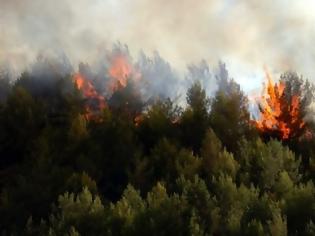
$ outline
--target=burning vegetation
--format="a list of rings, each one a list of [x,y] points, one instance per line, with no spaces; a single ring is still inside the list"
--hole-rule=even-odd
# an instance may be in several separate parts
[[[275,83],[272,79],[270,74],[266,71],[267,83],[265,84],[264,91],[258,103],[260,112],[260,116],[258,120],[254,121],[256,127],[262,135],[277,138],[283,140],[287,140],[295,138],[310,138],[312,135],[307,126],[305,119],[307,110],[311,100],[306,98],[311,94],[306,92],[309,86],[308,82],[304,83],[304,80],[297,80],[297,75],[290,73],[284,74],[280,79],[278,83]]]
[[[102,86],[97,89],[95,88],[94,84],[96,80],[94,79],[88,78],[82,74],[78,73],[73,76],[73,79],[77,88],[81,91],[84,98],[85,104],[85,115],[87,119],[98,119],[101,113],[101,111],[107,107],[107,102],[116,103],[114,100],[123,90],[131,90],[135,93],[136,92],[134,87],[140,79],[141,75],[133,66],[129,61],[127,56],[121,53],[117,53],[111,56],[108,71],[103,71],[107,78],[106,82],[101,84]],[[130,101],[126,100],[124,105],[133,104],[132,97],[129,97]],[[127,92],[123,92],[125,94]]]
[[[261,96],[258,100],[258,105],[260,114],[258,119],[252,121],[255,127],[263,137],[271,137],[286,141],[296,138],[301,139],[305,138],[310,139],[312,134],[305,119],[307,110],[312,100],[307,98],[312,96],[310,90],[310,84],[298,78],[297,74],[291,73],[283,74],[276,84],[266,69],[266,82]],[[143,121],[142,107],[144,103],[139,90],[139,86],[141,82],[141,72],[135,68],[128,56],[120,52],[109,56],[109,67],[104,73],[106,76],[106,82],[97,85],[97,78],[89,78],[82,73],[76,73],[73,77],[76,87],[81,91],[84,98],[85,108],[85,116],[88,120],[92,119],[97,120],[104,109],[108,108],[108,103],[110,103],[112,109],[123,109],[128,110],[129,114],[134,120],[137,126],[142,119]],[[235,83],[231,88],[235,89]],[[223,88],[227,94],[227,88]],[[223,81],[227,82],[226,77]],[[99,87],[96,90],[95,86]]]
[[[33,72],[23,74],[15,83],[0,85],[0,89],[9,95],[0,101],[0,228],[4,235],[104,235],[152,235],[160,233],[164,235],[283,235],[290,234],[313,235],[315,218],[313,206],[315,206],[315,148],[314,128],[309,107],[314,100],[314,88],[295,73],[284,73],[277,84],[269,77],[264,92],[259,101],[260,119],[251,121],[247,97],[236,82],[230,78],[224,63],[219,63],[218,90],[210,99],[201,83],[195,81],[186,92],[187,106],[182,107],[169,98],[143,96],[143,83],[150,88],[150,81],[146,75],[155,75],[154,62],[146,63],[147,73],[139,69],[126,57],[115,52],[97,74],[86,64],[79,65],[79,71],[72,76],[55,74],[56,70],[48,77]],[[168,68],[160,59],[158,68]],[[171,74],[166,73],[164,79]]]
[[[133,65],[131,64],[126,56],[127,55],[120,54],[113,56],[110,60],[110,67],[108,70],[108,74],[110,78],[108,85],[109,88],[112,93],[122,88],[126,87],[129,79],[133,80],[134,81],[138,81],[142,75],[138,72],[137,72]]]
[[[77,88],[81,91],[85,101],[85,115],[87,119],[91,119],[101,112],[102,110],[106,108],[106,104],[104,96],[100,95],[96,90],[93,85],[92,82],[87,79],[82,75],[78,73],[73,76],[74,81]]]

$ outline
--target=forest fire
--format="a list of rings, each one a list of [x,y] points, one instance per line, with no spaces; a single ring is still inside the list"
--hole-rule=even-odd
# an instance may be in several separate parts
[[[121,54],[122,55],[117,55],[112,58],[111,61],[111,65],[108,71],[108,74],[110,78],[108,86],[111,92],[117,91],[118,90],[127,86],[128,79],[132,79],[135,81],[139,79],[141,77],[139,72],[137,72],[128,60],[125,55]]]
[[[274,83],[271,77],[268,72],[266,72],[267,82],[264,93],[261,98],[259,102],[260,116],[259,120],[255,121],[255,124],[260,132],[278,136],[281,140],[286,140],[296,136],[304,131],[305,125],[301,112],[301,101],[300,94],[294,93],[296,94],[289,93],[289,89],[286,89],[285,81],[280,80],[279,83]]]
[[[86,110],[86,118],[89,119],[96,113],[97,113],[105,108],[106,106],[105,98],[102,95],[98,94],[98,93],[90,81],[88,81],[85,77],[78,73],[74,75],[74,81],[77,87],[82,93],[86,100],[85,108]]]
[[[129,80],[133,82],[137,82],[141,76],[129,61],[128,57],[122,54],[120,54],[112,57],[110,61],[110,65],[106,73],[106,80],[105,84],[99,83],[100,87],[100,91],[103,91],[102,94],[97,90],[96,90],[94,85],[95,81],[87,78],[81,73],[77,73],[73,78],[75,83],[77,87],[82,93],[85,99],[85,106],[86,118],[89,119],[97,120],[101,117],[99,115],[101,110],[108,106],[111,108],[115,107],[120,106],[124,104],[130,107],[134,105],[133,97],[129,95],[135,93],[134,86],[128,87]],[[139,123],[141,121],[135,121],[135,123]],[[130,89],[133,90],[131,93]],[[131,104],[130,106],[127,104]]]

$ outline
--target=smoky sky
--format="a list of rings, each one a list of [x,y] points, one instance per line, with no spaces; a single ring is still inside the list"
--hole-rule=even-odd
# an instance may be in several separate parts
[[[74,1],[66,0],[0,0],[0,63],[9,65],[16,70],[27,67],[40,54],[66,55],[74,66],[81,62],[93,63],[100,58],[100,54],[114,43],[120,41],[127,44],[132,54],[136,56],[140,50],[150,54],[156,51],[180,72],[187,73],[187,65],[197,64],[204,61],[210,65],[216,65],[219,60],[226,62],[232,76],[244,87],[253,88],[263,79],[263,67],[267,66],[272,73],[277,74],[287,70],[294,70],[312,80],[315,76],[315,68],[313,64],[315,56],[315,2],[311,0],[290,1],[286,0],[171,0],[78,0]]]

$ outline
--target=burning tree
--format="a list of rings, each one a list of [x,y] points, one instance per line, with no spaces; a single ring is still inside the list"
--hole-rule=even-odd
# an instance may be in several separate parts
[[[309,139],[312,135],[310,128],[311,121],[307,118],[310,114],[310,106],[314,99],[314,87],[309,82],[304,80],[295,73],[291,72],[282,74],[278,83],[274,83],[270,75],[266,72],[267,80],[268,80],[263,94],[259,102],[260,115],[260,119],[253,122],[264,137],[272,137],[284,140],[300,139],[305,138]]]
[[[73,75],[73,80],[78,90],[81,91],[85,106],[85,118],[89,120],[99,120],[103,110],[106,108],[110,108],[112,110],[116,110],[123,107],[129,111],[133,110],[134,111],[142,109],[142,105],[139,91],[141,90],[137,86],[139,81],[141,78],[141,74],[133,65],[130,57],[124,52],[119,49],[119,50],[113,52],[108,58],[109,67],[104,72],[103,83],[97,83],[100,79],[91,70],[88,64],[80,63],[79,66],[79,72]],[[134,113],[139,113],[138,111]]]
[[[85,115],[87,119],[91,118],[94,115],[98,113],[106,107],[106,102],[104,96],[100,95],[94,87],[92,83],[92,82],[87,79],[82,75],[78,73],[78,74],[74,75],[74,80],[77,87],[82,93],[86,101],[84,102],[86,103],[85,110]]]

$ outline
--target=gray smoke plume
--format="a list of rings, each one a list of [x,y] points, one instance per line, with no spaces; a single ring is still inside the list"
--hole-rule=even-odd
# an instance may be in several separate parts
[[[270,69],[276,73],[290,69],[295,70],[309,78],[315,74],[313,63],[315,54],[315,48],[314,44],[315,32],[313,25],[315,18],[314,10],[315,2],[311,0],[288,1],[284,0],[268,0],[264,1],[248,0],[211,0],[207,1],[181,0],[168,1],[164,0],[109,0],[105,1],[95,0],[79,0],[75,1],[65,0],[0,0],[0,63],[10,63],[13,71],[21,71],[35,61],[38,53],[61,52],[67,55],[72,64],[76,65],[81,61],[92,63],[105,48],[109,48],[114,41],[120,40],[128,44],[134,50],[130,53],[134,56],[141,49],[146,52],[151,52],[156,50],[174,66],[183,75],[187,64],[196,63],[203,57],[211,65],[222,59],[230,65],[232,76],[237,79],[241,78],[242,82],[253,78],[242,79],[247,73],[240,71],[240,67],[246,65],[246,70],[251,71],[263,78],[263,65],[267,65]],[[245,81],[242,85],[247,86]]]
[[[208,66],[215,65],[221,59],[227,63],[231,76],[247,91],[259,88],[264,77],[263,66],[267,66],[273,74],[277,75],[287,70],[297,71],[312,81],[315,74],[313,63],[315,56],[315,48],[314,44],[315,34],[314,26],[315,17],[314,10],[315,4],[314,0],[301,0],[297,1],[277,0],[258,1],[254,0],[211,0],[207,1],[181,0],[168,1],[164,0],[109,0],[105,1],[95,0],[0,0],[0,66],[11,79],[16,78],[26,69],[35,77],[47,78],[57,74],[59,76],[78,71],[85,72],[87,77],[97,84],[96,89],[102,91],[109,79],[107,72],[111,56],[118,52],[128,56],[128,60],[141,72],[144,80],[141,90],[144,97],[160,97],[169,96],[175,99],[185,92],[192,81],[200,80],[210,97],[216,89],[216,70]],[[130,48],[120,45],[113,49],[112,44],[118,40],[125,42]],[[183,94],[178,100],[186,100]],[[145,52],[138,55],[139,50]],[[157,52],[152,55],[146,53]]]

